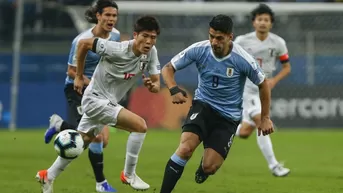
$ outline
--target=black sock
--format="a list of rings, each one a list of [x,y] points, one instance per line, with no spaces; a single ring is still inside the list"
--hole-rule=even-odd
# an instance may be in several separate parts
[[[171,193],[171,192],[174,188],[177,182],[180,178],[182,175],[184,168],[184,166],[181,166],[176,163],[170,159],[169,160],[166,166],[164,176],[160,193]]]
[[[63,121],[61,125],[60,131],[62,131],[68,129],[76,130],[77,129],[76,126],[73,125],[68,123],[65,121]]]
[[[96,182],[103,182],[105,179],[105,177],[103,173],[103,153],[100,154],[94,153],[89,149],[88,156],[92,166],[94,174],[95,174]]]

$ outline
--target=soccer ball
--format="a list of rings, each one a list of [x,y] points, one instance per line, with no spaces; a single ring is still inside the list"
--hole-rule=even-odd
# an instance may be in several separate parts
[[[54,147],[58,155],[66,159],[74,159],[78,157],[83,151],[84,142],[83,141],[82,137],[77,131],[68,129],[68,130],[61,131],[56,137],[54,143]]]

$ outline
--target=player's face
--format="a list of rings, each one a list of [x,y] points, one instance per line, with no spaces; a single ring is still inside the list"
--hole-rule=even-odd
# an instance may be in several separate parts
[[[104,31],[111,32],[117,21],[117,17],[118,13],[116,8],[110,7],[106,7],[105,9],[104,7],[102,14],[98,13],[97,12],[98,25],[100,25]]]
[[[219,57],[225,56],[226,52],[229,50],[230,42],[231,42],[233,38],[233,34],[232,33],[228,34],[218,31],[213,30],[215,29],[210,28],[209,33],[209,38],[213,52],[216,56],[221,56]]]
[[[253,25],[256,31],[262,33],[264,33],[269,32],[272,27],[272,25],[271,16],[268,14],[261,14],[256,16],[254,22],[253,20]]]
[[[156,43],[157,35],[156,31],[143,31],[138,33],[134,32],[134,36],[136,47],[140,53],[145,54],[147,54]]]

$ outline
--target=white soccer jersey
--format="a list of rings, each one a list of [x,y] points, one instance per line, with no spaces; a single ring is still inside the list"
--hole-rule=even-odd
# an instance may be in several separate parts
[[[260,65],[264,72],[267,78],[271,78],[273,73],[276,68],[276,64],[277,60],[283,62],[287,62],[289,58],[288,57],[288,51],[284,39],[273,33],[269,33],[268,37],[263,41],[257,38],[256,32],[252,32],[247,34],[239,36],[236,38],[235,42],[242,46],[243,48],[255,58]],[[247,80],[245,87],[245,92],[255,93],[258,92],[258,87],[249,80]]]
[[[123,98],[128,91],[137,81],[137,79],[142,77],[142,72],[147,70],[150,75],[155,74],[160,74],[160,65],[157,54],[157,50],[154,46],[147,55],[135,56],[132,50],[132,47],[135,40],[132,40],[120,42],[109,41],[104,39],[99,38],[96,45],[96,53],[102,56],[96,68],[91,81],[85,91],[84,96],[91,95],[95,93],[107,98],[110,101],[115,104]]]

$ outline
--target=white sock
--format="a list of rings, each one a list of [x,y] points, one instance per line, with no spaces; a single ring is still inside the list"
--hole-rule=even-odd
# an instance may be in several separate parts
[[[275,156],[273,150],[271,139],[269,135],[263,136],[264,135],[258,136],[258,133],[257,136],[257,142],[260,149],[265,158],[268,163],[268,165],[270,169],[274,167],[274,166],[278,164],[278,161],[277,161]]]
[[[60,175],[61,172],[70,164],[72,160],[61,158],[63,157],[58,156],[54,163],[51,166],[48,170],[47,174],[48,176],[48,180],[53,180]]]
[[[239,124],[237,128],[235,136],[239,136],[240,130],[242,126],[242,124]]]
[[[126,157],[124,170],[125,176],[131,176],[135,173],[136,167],[138,161],[138,157],[142,146],[146,135],[146,133],[140,133],[132,132],[129,136],[127,143]]]

